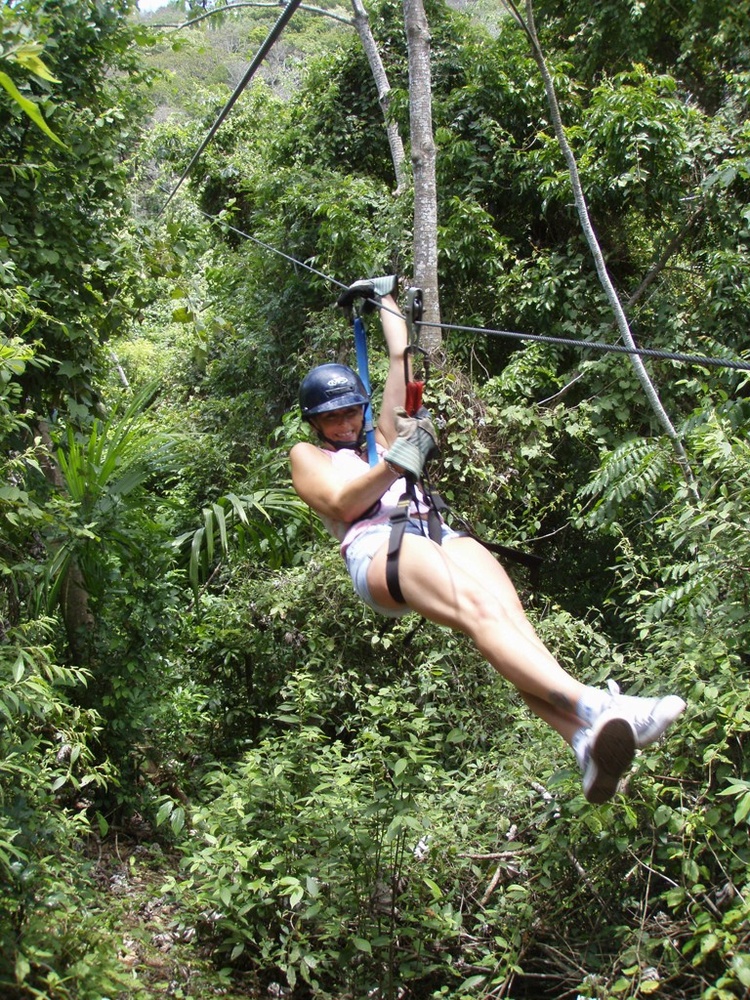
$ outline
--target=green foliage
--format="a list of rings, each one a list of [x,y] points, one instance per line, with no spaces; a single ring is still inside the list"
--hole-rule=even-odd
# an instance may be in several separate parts
[[[33,414],[24,407],[20,379],[29,366],[43,367],[44,359],[37,357],[33,348],[18,338],[2,338],[0,345],[0,439],[3,449],[0,465],[1,484],[0,489],[0,515],[3,527],[0,543],[0,574],[11,593],[24,589],[15,574],[28,571],[28,550],[33,538],[32,532],[45,522],[46,515],[39,503],[39,498],[26,488],[25,480],[30,467],[39,471],[38,457],[33,446],[19,447],[28,433],[28,424]],[[16,597],[11,597],[9,603],[3,599],[1,606],[3,615],[8,615]]]
[[[748,536],[749,498],[747,436],[747,408],[743,401],[698,411],[685,429],[689,453],[694,455],[701,502],[697,507],[678,486],[678,474],[668,456],[663,442],[646,440],[627,443],[610,455],[595,478],[582,492],[598,495],[597,503],[588,516],[589,524],[598,524],[618,537],[622,563],[627,566],[622,575],[622,586],[631,591],[626,603],[638,608],[639,626],[644,634],[652,622],[674,619],[694,628],[719,629],[736,638],[740,649],[746,634]],[[653,561],[647,553],[659,553]]]
[[[154,386],[148,386],[125,403],[122,413],[117,405],[113,405],[106,422],[95,418],[87,435],[80,435],[71,424],[65,430],[65,443],[56,449],[55,457],[61,473],[66,516],[55,525],[64,536],[48,538],[50,559],[46,568],[47,602],[50,608],[56,603],[73,563],[81,568],[90,594],[102,594],[114,564],[133,558],[144,543],[137,530],[146,528],[144,516],[147,502],[144,485],[157,472],[167,475],[174,461],[174,441],[154,432],[151,423],[144,419],[144,411],[153,396]],[[103,558],[100,546],[104,540],[107,544],[107,557]]]
[[[293,491],[288,490],[260,491],[254,494],[237,496],[232,492],[203,510],[203,525],[193,532],[185,533],[175,540],[175,546],[189,548],[189,576],[197,598],[201,578],[205,579],[210,569],[214,569],[214,550],[218,539],[222,557],[234,552],[241,554],[249,549],[262,556],[273,569],[292,558],[287,534],[290,530],[293,538],[297,534],[290,523],[293,518],[299,523],[308,519],[307,510]],[[273,514],[283,519],[274,521]]]
[[[134,37],[126,17],[131,5],[127,0],[105,6],[94,2],[30,0],[17,11],[3,10],[3,24],[10,22],[17,34],[44,42],[45,63],[56,82],[31,77],[28,92],[60,142],[55,144],[38,127],[29,128],[27,115],[7,101],[0,108],[0,159],[4,165],[0,178],[3,223],[0,241],[0,286],[6,291],[23,290],[5,327],[9,334],[22,335],[32,324],[46,351],[58,363],[57,380],[42,380],[29,370],[24,381],[27,395],[60,409],[69,401],[90,409],[95,402],[92,383],[100,342],[118,321],[133,271],[127,221],[126,172],[124,162],[133,141],[139,111],[125,80],[136,71],[130,45]]]
[[[576,73],[588,82],[629,69],[633,63],[643,63],[657,72],[666,70],[676,75],[684,92],[710,110],[715,109],[725,95],[724,84],[727,75],[742,68],[747,69],[747,52],[740,41],[748,25],[747,11],[732,3],[719,1],[708,6],[684,0],[668,4],[632,5],[626,8],[610,0],[598,4],[594,12],[586,3],[561,3],[557,0],[541,0],[535,12],[545,45],[548,39],[561,49],[576,68]]]
[[[47,996],[51,998],[96,997],[122,983],[116,965],[103,946],[109,944],[91,913],[86,910],[88,890],[75,845],[90,832],[85,801],[94,789],[105,786],[111,774],[108,765],[96,762],[94,748],[101,729],[98,713],[77,707],[71,697],[88,682],[87,671],[56,664],[50,642],[54,632],[54,621],[42,620],[6,630],[0,648],[0,896],[0,982],[5,996]]]
[[[0,990],[12,997],[89,998],[136,993],[116,972],[114,943],[85,883],[92,822],[104,837],[134,810],[184,853],[184,869],[168,886],[199,915],[202,949],[259,994],[288,988],[294,996],[458,998],[549,995],[724,1000],[748,991],[747,568],[750,558],[746,387],[738,374],[653,364],[696,471],[701,505],[689,503],[664,442],[654,440],[628,360],[454,331],[428,385],[428,403],[441,427],[440,490],[485,536],[542,552],[542,593],[521,586],[542,640],[578,678],[600,684],[612,676],[631,692],[680,691],[690,708],[664,744],[638,756],[624,794],[598,809],[585,804],[571,754],[460,637],[415,619],[379,620],[356,600],[338,554],[288,492],[286,450],[302,431],[294,409],[299,374],[315,361],[351,359],[351,335],[329,282],[392,269],[409,277],[411,212],[408,192],[396,198],[377,96],[350,28],[331,28],[335,49],[301,69],[295,55],[321,44],[329,29],[295,19],[287,47],[226,121],[164,223],[142,224],[135,244],[125,221],[132,192],[140,215],[157,212],[223,102],[237,68],[266,29],[267,11],[229,11],[213,29],[205,19],[178,52],[159,42],[152,61],[170,73],[154,94],[185,112],[157,126],[132,162],[141,97],[131,5],[26,0],[24,26],[59,83],[29,76],[25,91],[70,150],[60,149],[9,99],[4,102],[0,311],[8,337],[0,348],[1,681],[0,774]],[[743,5],[703,5],[565,6],[535,4],[595,224],[641,343],[737,357],[744,349],[748,312],[748,92]],[[508,18],[492,40],[443,7],[430,5],[444,315],[450,321],[600,341],[612,339],[611,316],[582,244],[568,183],[525,37]],[[52,597],[72,565],[81,567],[92,613],[82,660],[73,656],[61,620],[37,618],[32,602],[45,564]],[[370,12],[391,79],[394,117],[407,135],[402,7],[390,1]],[[116,329],[118,358],[137,395],[124,394],[100,345]],[[50,402],[62,404],[49,451],[33,440]],[[385,364],[377,333],[371,338],[374,382],[382,385]],[[158,404],[141,412],[152,376],[159,378]],[[294,267],[245,232],[314,268]],[[63,482],[41,476],[55,457]],[[199,89],[185,84],[187,70],[204,78]],[[189,563],[201,600],[190,600]]]
[[[44,47],[31,37],[27,27],[18,22],[13,12],[4,7],[0,12],[0,65],[11,63],[40,80],[58,83],[56,79],[49,71],[40,55]],[[35,102],[24,95],[7,72],[3,69],[0,73],[0,83],[10,97],[21,109],[49,138],[58,143],[63,144],[48,125]]]
[[[358,995],[377,987],[388,996],[406,988],[419,995],[478,996],[544,974],[584,996],[634,996],[645,981],[661,981],[668,995],[741,996],[745,926],[747,781],[735,778],[748,723],[732,658],[715,642],[682,643],[683,663],[658,639],[641,652],[648,665],[626,664],[595,629],[582,630],[563,614],[548,614],[543,635],[560,656],[580,658],[582,674],[600,682],[612,671],[633,691],[656,677],[687,695],[693,715],[681,736],[639,758],[625,798],[594,810],[583,801],[579,781],[555,739],[496,690],[512,724],[498,721],[489,743],[475,729],[485,705],[468,702],[459,716],[449,662],[435,646],[426,660],[411,648],[409,674],[397,677],[402,651],[390,641],[386,651],[397,667],[386,684],[369,663],[362,674],[346,664],[353,651],[328,642],[289,674],[266,732],[238,762],[206,776],[205,804],[192,812],[193,841],[185,844],[184,878],[167,884],[173,893],[190,893],[223,962],[257,977],[259,985],[285,981],[303,994]],[[711,683],[698,679],[703,662],[711,662]],[[334,734],[330,723],[338,717],[346,727]],[[289,606],[280,628],[292,629]],[[341,698],[348,686],[356,696],[353,702]]]
[[[287,732],[264,740],[234,768],[207,777],[212,803],[192,816],[201,846],[186,857],[186,878],[179,891],[189,889],[199,907],[211,914],[211,929],[232,963],[242,966],[249,960],[264,978],[281,974],[291,988],[305,982],[320,996],[340,995],[342,971],[347,992],[359,996],[376,987],[391,996],[399,982],[408,982],[413,989],[430,981],[441,966],[433,944],[458,937],[462,918],[421,863],[430,828],[427,805],[433,784],[443,775],[437,763],[442,747],[454,747],[466,736],[460,729],[440,732],[413,699],[420,700],[419,687],[379,688],[373,683],[360,706],[361,718],[356,738],[346,743],[327,740],[320,726],[320,686],[310,674],[300,669],[287,683],[277,719]],[[423,906],[429,907],[429,920],[417,915]]]

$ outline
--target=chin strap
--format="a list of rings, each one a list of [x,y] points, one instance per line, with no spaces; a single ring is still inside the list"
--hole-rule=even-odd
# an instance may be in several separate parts
[[[327,444],[335,451],[344,450],[361,451],[365,444],[365,430],[364,426],[355,442],[345,442],[335,441],[329,438],[316,427],[315,429],[319,439]]]

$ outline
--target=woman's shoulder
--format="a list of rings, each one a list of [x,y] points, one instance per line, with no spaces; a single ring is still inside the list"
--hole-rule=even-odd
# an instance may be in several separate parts
[[[294,444],[288,453],[291,461],[299,461],[303,460],[312,461],[330,460],[330,456],[325,450],[310,442],[305,441],[301,441]]]

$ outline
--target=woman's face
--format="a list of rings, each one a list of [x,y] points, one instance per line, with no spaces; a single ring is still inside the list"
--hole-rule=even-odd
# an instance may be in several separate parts
[[[362,406],[354,405],[339,409],[330,411],[319,414],[311,421],[315,427],[319,429],[324,438],[336,443],[347,444],[356,443],[361,432],[364,418],[364,412]]]

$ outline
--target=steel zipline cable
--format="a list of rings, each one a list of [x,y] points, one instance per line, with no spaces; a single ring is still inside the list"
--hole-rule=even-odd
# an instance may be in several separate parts
[[[443,330],[479,334],[490,337],[496,337],[574,347],[606,353],[616,353],[671,361],[703,367],[718,367],[740,371],[750,371],[750,363],[732,358],[718,358],[614,344],[476,327],[415,321],[414,325],[418,330],[422,327],[438,328]],[[270,31],[234,92],[224,106],[180,177],[170,192],[158,215],[162,215],[248,84],[294,13],[301,4],[302,0],[288,0],[274,26]],[[224,220],[201,211],[205,217],[244,238],[341,288],[348,286],[296,258],[232,226]]]
[[[621,345],[559,337],[447,324],[436,324],[421,322],[420,327],[438,327],[442,330],[480,333],[484,335],[540,342],[563,346],[578,347],[606,353],[617,353],[677,362],[704,367],[720,367],[734,370],[750,372],[750,361],[688,354],[663,350],[637,347],[633,348]]]
[[[473,333],[487,336],[573,347],[605,353],[617,353],[671,361],[703,367],[717,367],[740,371],[750,371],[750,363],[732,358],[719,358],[686,354],[646,348],[632,348],[622,345],[476,327],[415,321],[414,325],[418,330],[422,327],[430,327],[450,331]],[[248,84],[294,13],[301,4],[302,0],[288,0],[280,16],[256,54],[244,76],[222,109],[177,182],[170,192],[158,215],[162,215]],[[302,261],[240,230],[221,219],[200,210],[206,218],[273,253],[341,288],[348,286]]]
[[[472,333],[486,336],[544,343],[561,346],[567,346],[604,353],[616,353],[670,361],[701,367],[725,368],[731,370],[750,372],[750,362],[731,358],[721,358],[644,348],[632,348],[622,345],[576,339],[460,325],[417,321],[414,325],[418,328],[437,328],[447,331]],[[212,222],[306,270],[343,289],[348,286],[293,256],[243,231],[220,218],[200,210],[203,215]]]

